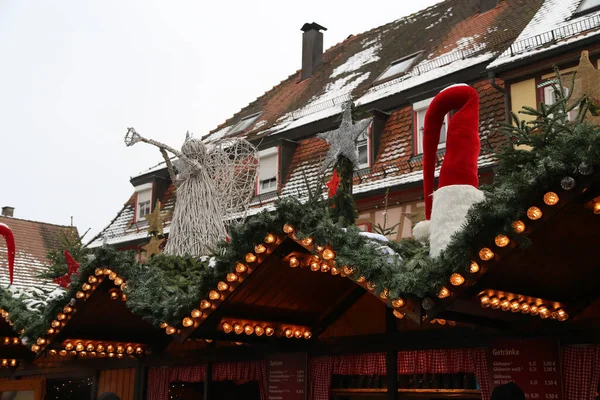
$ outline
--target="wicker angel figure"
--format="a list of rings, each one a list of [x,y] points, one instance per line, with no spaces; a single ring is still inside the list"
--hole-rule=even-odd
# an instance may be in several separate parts
[[[244,139],[226,139],[210,145],[187,135],[180,152],[155,140],[143,138],[133,128],[129,128],[125,137],[126,146],[130,146],[138,142],[144,142],[158,147],[166,163],[172,181],[176,187],[176,203],[170,228],[169,236],[164,253],[171,255],[183,256],[190,255],[196,257],[209,254],[219,240],[225,239],[227,234],[225,220],[229,216],[244,211],[253,194],[258,163],[256,148]],[[175,168],[172,163],[168,151],[177,158]]]

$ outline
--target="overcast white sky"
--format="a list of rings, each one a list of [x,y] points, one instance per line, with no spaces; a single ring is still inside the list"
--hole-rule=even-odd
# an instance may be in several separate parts
[[[277,0],[232,1],[68,0],[54,1],[0,0],[0,165],[4,181],[0,188],[0,206],[9,205],[16,208],[15,217],[68,225],[72,216],[81,233],[91,228],[88,239],[109,223],[133,192],[129,177],[161,161],[159,150],[143,144],[128,148],[122,142],[127,127],[133,126],[142,134],[179,148],[188,129],[199,137],[223,122],[237,111],[299,68],[301,52],[301,25],[306,22],[316,22],[328,28],[325,34],[325,49],[351,35],[362,32],[435,4],[440,0],[407,1],[307,0],[296,2]]]

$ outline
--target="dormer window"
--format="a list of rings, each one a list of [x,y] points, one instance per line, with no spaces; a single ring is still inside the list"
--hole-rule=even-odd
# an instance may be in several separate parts
[[[595,11],[600,10],[600,0],[583,0],[579,6],[575,14],[586,14]]]
[[[429,106],[433,99],[431,98],[413,104],[414,117],[415,137],[414,144],[415,142],[415,154],[423,154],[423,139],[425,115]],[[438,145],[438,149],[445,148],[446,142],[447,130],[449,114],[447,114],[444,119],[440,134],[440,140]]]
[[[369,138],[368,131],[370,130],[370,126],[369,129],[361,134],[356,141],[356,147],[358,154],[358,164],[357,169],[364,169],[369,167]]]
[[[151,213],[152,201],[152,197],[153,187],[152,183],[148,183],[136,187],[136,197],[135,214],[137,222],[141,222],[145,220],[144,216]]]
[[[256,195],[276,191],[278,187],[278,179],[279,156],[278,147],[273,147],[259,152],[259,177]]]
[[[405,73],[413,66],[415,61],[420,54],[421,53],[416,53],[411,55],[392,62],[388,68],[375,80],[376,83],[380,83],[400,76]]]
[[[245,131],[247,129],[260,117],[261,113],[257,113],[243,118],[228,132],[228,134],[232,134]]]

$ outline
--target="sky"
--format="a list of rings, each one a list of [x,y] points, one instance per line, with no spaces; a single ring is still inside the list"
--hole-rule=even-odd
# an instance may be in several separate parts
[[[0,187],[0,206],[15,206],[15,217],[64,225],[75,224],[87,241],[109,224],[134,191],[129,179],[161,161],[157,148],[143,144],[126,147],[123,140],[127,128],[132,126],[142,135],[179,148],[188,130],[198,137],[208,133],[249,103],[301,67],[301,26],[306,22],[316,22],[329,29],[324,33],[324,47],[329,48],[352,34],[358,34],[435,4],[440,0],[401,1],[309,0],[295,2],[276,0],[233,1],[71,0],[54,1],[0,0],[0,166],[4,182]]]

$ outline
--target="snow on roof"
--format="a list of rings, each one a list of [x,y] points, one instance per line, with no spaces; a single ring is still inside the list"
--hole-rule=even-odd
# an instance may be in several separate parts
[[[204,138],[204,141],[208,143],[216,141],[224,137],[228,134],[232,127],[232,125],[231,125],[220,129],[216,131]]]
[[[358,70],[365,65],[379,60],[381,58],[377,55],[381,48],[381,44],[378,38],[373,39],[364,39],[361,43],[365,49],[353,55],[345,62],[341,65],[335,68],[329,78],[334,78],[340,75]]]
[[[558,47],[567,45],[583,39],[600,33],[600,11],[573,17],[582,0],[545,0],[542,6],[510,47],[487,67],[494,68],[514,61],[532,56]]]

